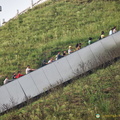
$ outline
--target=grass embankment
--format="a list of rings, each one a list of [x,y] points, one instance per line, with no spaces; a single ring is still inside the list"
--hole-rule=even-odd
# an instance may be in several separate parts
[[[62,85],[57,88],[53,88],[49,94],[44,94],[40,99],[35,102],[31,103],[28,101],[29,104],[23,108],[14,110],[11,112],[0,117],[0,120],[96,120],[96,114],[100,114],[100,120],[119,120],[120,116],[120,61],[117,62],[111,65],[106,68],[97,70],[92,74],[86,75],[81,78],[79,78],[66,86],[62,86]]]
[[[61,0],[57,2],[47,2],[46,4],[40,5],[36,7],[28,12],[20,16],[16,19],[11,21],[1,28],[0,35],[0,48],[1,46],[0,55],[0,69],[1,75],[10,74],[14,71],[21,69],[25,69],[26,65],[29,64],[33,67],[39,67],[41,59],[47,59],[55,54],[59,51],[67,50],[69,45],[73,46],[78,42],[82,42],[84,47],[85,46],[89,37],[93,37],[95,42],[98,38],[103,29],[108,36],[108,32],[111,27],[116,26],[119,30],[119,26],[120,10],[119,5],[120,1],[103,1],[83,2],[70,0]],[[33,103],[32,103],[25,107],[18,110],[14,110],[6,114],[0,116],[0,120],[94,120],[98,119],[95,116],[97,113],[101,115],[100,120],[119,120],[118,116],[120,116],[120,65],[120,60],[112,65],[104,69],[100,69],[96,71],[91,75],[87,75],[82,78],[75,80],[70,84],[65,87],[63,86],[54,89],[48,94],[43,95],[40,99]]]
[[[11,78],[12,73],[21,70],[24,75],[25,69],[28,64],[30,64],[32,68],[36,68],[40,67],[42,59],[48,60],[51,56],[55,56],[58,51],[62,51],[67,50],[69,45],[75,46],[76,43],[81,42],[83,47],[86,46],[89,37],[93,37],[93,41],[99,40],[98,39],[102,30],[104,30],[107,37],[109,31],[113,26],[117,26],[117,29],[119,29],[120,14],[120,10],[119,3],[120,5],[120,0],[110,1],[106,1],[92,0],[88,2],[88,0],[60,0],[55,2],[55,0],[51,0],[41,5],[39,5],[34,8],[26,13],[21,15],[16,19],[9,21],[6,25],[1,27],[0,30],[0,74],[1,78],[0,83],[1,85],[3,80],[7,75]]]

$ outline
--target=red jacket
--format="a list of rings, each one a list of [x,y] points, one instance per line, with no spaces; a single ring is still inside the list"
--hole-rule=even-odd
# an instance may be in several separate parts
[[[18,77],[24,76],[22,74],[18,73],[15,77],[16,78],[20,78]]]

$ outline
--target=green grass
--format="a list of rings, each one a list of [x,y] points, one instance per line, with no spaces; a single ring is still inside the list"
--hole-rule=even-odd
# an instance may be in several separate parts
[[[95,0],[87,2],[87,0],[78,0],[74,1],[70,0],[60,0],[55,2],[53,1],[49,1],[41,5],[36,6],[36,7],[24,14],[18,16],[18,18],[10,21],[4,26],[3,25],[0,29],[0,76],[2,76],[0,83],[2,84],[3,79],[7,75],[10,79],[12,73],[21,70],[24,75],[25,69],[29,63],[33,68],[37,68],[41,66],[41,61],[44,59],[48,60],[51,56],[55,56],[58,51],[62,51],[67,50],[69,45],[72,45],[75,49],[75,44],[79,42],[83,43],[83,47],[87,45],[88,38],[92,36],[94,42],[98,39],[100,35],[102,30],[104,30],[107,37],[109,31],[113,26],[117,26],[117,29],[119,29],[120,11],[119,5],[120,1],[97,1]]]
[[[59,1],[51,0],[30,10],[26,13],[21,15],[16,19],[9,21],[6,25],[1,27],[0,30],[0,75],[1,77],[0,82],[1,85],[6,74],[10,78],[12,73],[21,70],[23,74],[25,71],[26,65],[30,64],[32,68],[36,68],[40,67],[42,59],[48,60],[51,56],[55,56],[58,51],[67,51],[69,44],[75,48],[76,43],[81,42],[83,47],[87,45],[88,38],[93,36],[93,42],[97,41],[103,29],[107,37],[109,31],[113,26],[117,26],[118,31],[120,27],[119,23],[120,19],[120,0],[60,0]],[[119,61],[111,65],[106,68],[97,70],[93,74],[82,76],[84,77],[73,80],[73,82],[65,87],[61,85],[56,88],[53,88],[49,94],[44,94],[40,99],[35,102],[28,101],[28,105],[20,109],[16,109],[12,111],[0,116],[0,120],[96,120],[95,115],[100,113],[101,117],[100,120],[120,120],[116,116],[120,116],[120,73],[120,61]]]
[[[20,109],[14,109],[10,112],[6,113],[8,114],[1,115],[0,120],[96,120],[95,114],[99,114],[101,115],[100,120],[119,120],[119,118],[115,117],[120,115],[120,73],[120,60],[103,69],[95,70],[93,74],[86,74],[82,77],[75,79],[69,84],[67,86],[61,85],[57,87],[52,89],[49,93],[49,94],[44,93],[40,98],[40,99],[34,102],[32,102],[28,101],[28,105]]]

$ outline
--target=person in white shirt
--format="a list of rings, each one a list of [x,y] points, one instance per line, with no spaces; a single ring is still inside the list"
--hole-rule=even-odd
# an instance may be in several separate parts
[[[26,69],[26,74],[27,74],[35,70],[36,69],[31,69],[29,64]]]
[[[48,62],[48,64],[52,62],[54,62],[54,60],[55,59],[51,58],[50,59]]]
[[[72,46],[69,46],[68,53],[69,54],[70,54],[74,51],[72,51]]]
[[[10,81],[6,75],[5,81],[4,79],[3,84],[7,84],[9,81],[10,83]]]
[[[109,34],[110,35],[114,34],[113,33],[113,29],[114,28],[110,29]]]

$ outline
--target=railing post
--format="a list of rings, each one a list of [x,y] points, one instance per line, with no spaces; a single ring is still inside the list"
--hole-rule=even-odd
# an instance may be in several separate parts
[[[5,23],[5,19],[3,19],[2,25],[5,25],[6,21]]]
[[[0,11],[2,11],[2,7],[0,5]],[[0,26],[3,26],[1,24],[1,20],[0,22]]]
[[[33,0],[31,0],[31,8],[33,8]]]
[[[0,11],[2,11],[2,7],[0,5]]]
[[[17,8],[17,15],[19,15],[19,10]]]

